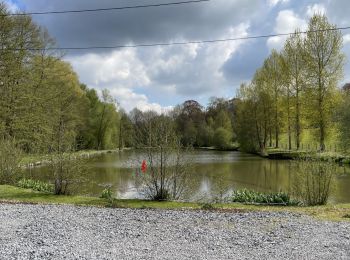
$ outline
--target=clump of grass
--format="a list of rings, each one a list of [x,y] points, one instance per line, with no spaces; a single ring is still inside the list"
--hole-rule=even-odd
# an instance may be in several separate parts
[[[347,214],[343,215],[343,218],[346,218],[350,219],[350,214]]]
[[[201,209],[206,210],[214,210],[215,208],[212,203],[204,203],[203,205],[202,203]]]
[[[122,208],[122,206],[117,199],[113,198],[112,198],[108,200],[108,205],[107,203],[106,207],[113,208]]]
[[[121,206],[116,198],[114,198],[113,193],[110,186],[106,188],[102,191],[100,198],[105,199],[106,199],[108,203],[107,204],[106,206],[112,208],[120,208]]]
[[[288,194],[283,192],[273,193],[262,193],[245,189],[244,190],[240,190],[234,191],[231,197],[231,201],[233,202],[246,203],[260,204],[275,205],[284,205],[289,206],[293,205],[297,205],[301,204],[299,202],[292,199]]]
[[[29,179],[26,179],[24,178],[19,181],[18,180],[17,186],[21,188],[30,189],[37,191],[51,193],[53,193],[54,189],[54,185],[49,183],[46,183],[41,181]]]
[[[103,198],[108,200],[112,199],[113,194],[111,189],[112,188],[108,187],[104,189],[101,194],[100,198]]]

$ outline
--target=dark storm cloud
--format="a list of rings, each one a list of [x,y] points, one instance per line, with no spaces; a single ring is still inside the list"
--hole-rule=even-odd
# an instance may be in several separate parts
[[[210,2],[194,3],[177,6],[160,7],[90,13],[46,15],[40,16],[35,16],[35,20],[47,27],[49,31],[57,40],[60,46],[64,47],[69,46],[83,46],[110,45],[134,43],[167,42],[178,39],[190,40],[207,39],[212,39],[221,36],[224,30],[231,26],[235,26],[240,23],[249,19],[258,11],[262,4],[262,1],[256,0],[245,1],[237,0],[213,0]],[[77,0],[73,1],[69,0],[38,0],[34,1],[30,0],[23,0],[27,11],[73,10],[84,9],[103,8],[125,6],[154,3],[166,3],[163,1],[136,1],[88,0]],[[177,1],[168,0],[165,2],[175,2]]]
[[[269,51],[263,41],[259,40],[255,40],[243,46],[237,52],[233,53],[229,60],[228,59],[222,67],[222,70],[226,78],[234,84],[236,85],[243,81],[249,81],[253,76],[255,72],[262,64],[265,58],[269,55]]]

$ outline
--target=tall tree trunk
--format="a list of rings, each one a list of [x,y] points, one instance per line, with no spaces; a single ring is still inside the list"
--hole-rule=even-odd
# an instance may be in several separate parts
[[[100,150],[102,149],[103,135],[104,135],[103,130],[103,124],[105,113],[106,106],[104,104],[103,109],[101,117],[99,124],[99,127],[97,137],[97,149]]]
[[[276,108],[275,115],[275,140],[276,144],[275,142],[275,148],[278,148],[279,146],[279,133],[278,112],[277,99],[276,101],[276,105],[275,110]]]
[[[278,89],[277,84],[275,81],[275,143],[276,141],[275,146],[275,148],[278,148],[279,146],[279,130],[278,113]],[[276,79],[274,80],[276,81]]]
[[[320,110],[320,122],[319,120],[320,128],[320,151],[323,152],[325,151],[325,124],[323,116],[323,112],[324,111]]]
[[[290,92],[288,87],[287,92],[287,105],[288,127],[288,149],[291,150],[292,148],[291,131],[291,118],[290,113],[291,115],[290,110]]]
[[[318,91],[318,101],[319,119],[320,137],[319,142],[320,148],[320,152],[324,152],[325,150],[325,124],[324,113],[323,102],[324,102],[323,98],[323,94],[324,88],[323,83],[321,78],[322,76],[322,72],[321,68],[319,68]],[[321,62],[318,63],[321,64]],[[320,64],[319,67],[321,67]]]
[[[296,121],[296,147],[298,151],[300,148],[300,137],[301,133],[300,116],[300,110],[299,89],[298,82],[297,80],[296,87]]]
[[[269,147],[272,147],[272,126],[271,117],[269,117]]]
[[[119,151],[121,151],[123,147],[122,132],[122,119],[120,120],[119,133]]]

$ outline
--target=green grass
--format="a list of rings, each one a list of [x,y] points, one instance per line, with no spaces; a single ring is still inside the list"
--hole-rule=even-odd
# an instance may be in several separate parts
[[[273,193],[263,193],[245,189],[241,190],[237,190],[233,192],[230,198],[230,201],[234,202],[245,203],[260,204],[271,205],[278,205],[293,206],[300,205],[301,203],[295,200],[291,199],[289,195],[286,193],[281,192]]]
[[[24,179],[19,180],[16,186],[26,189],[31,189],[37,191],[46,192],[50,192],[51,194],[54,190],[54,185],[52,184],[46,183],[41,181],[28,179],[22,178]]]
[[[28,189],[24,189],[6,185],[0,185],[0,202],[7,203],[21,203],[44,204],[68,204],[80,206],[85,206],[108,207],[109,203],[107,199],[79,196],[58,196],[48,193],[38,192]],[[319,219],[337,221],[350,221],[350,219],[343,216],[350,215],[350,204],[345,204],[331,205],[312,207],[298,207],[276,206],[268,206],[246,205],[238,203],[219,203],[211,205],[214,207],[209,209],[226,212],[257,211],[279,211],[300,213],[309,215]],[[141,200],[115,200],[116,207],[131,208],[171,209],[179,209],[198,210],[203,209],[203,204],[199,203],[177,202],[170,201],[164,202]]]
[[[47,193],[34,191],[30,189],[25,189],[17,187],[6,185],[0,185],[0,201],[7,202],[13,202],[41,204],[70,204],[84,206],[96,206],[105,207],[109,204],[107,199],[99,198],[95,197],[79,196],[58,196],[51,193]],[[200,208],[200,205],[197,203],[173,202],[162,202],[142,200],[116,200],[116,204],[120,207],[135,208],[162,208],[167,209],[192,208]]]
[[[345,164],[350,164],[350,156],[344,154],[340,152],[324,152],[320,153],[315,151],[295,150],[288,150],[280,148],[267,148],[267,156],[268,158],[277,159],[296,159],[301,157],[305,157],[322,161],[326,161],[341,162]]]

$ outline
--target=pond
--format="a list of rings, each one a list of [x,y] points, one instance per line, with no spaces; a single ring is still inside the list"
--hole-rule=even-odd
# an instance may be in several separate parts
[[[292,161],[280,160],[269,160],[256,156],[239,152],[227,152],[196,150],[190,155],[194,165],[191,175],[191,192],[185,195],[186,199],[195,200],[213,196],[223,190],[229,193],[231,191],[245,188],[257,191],[268,192],[272,191],[276,192],[280,191],[291,192],[293,189],[295,174]],[[132,161],[135,156],[142,156],[142,152],[133,150],[126,150],[126,151],[100,155],[90,158],[86,181],[75,190],[76,194],[98,196],[107,185],[111,185],[113,191],[117,194],[119,198],[142,198],[136,179]],[[334,188],[330,200],[331,202],[340,203],[350,203],[350,167],[344,167],[338,166]],[[48,166],[27,169],[27,174],[33,178],[45,181],[53,181]]]

